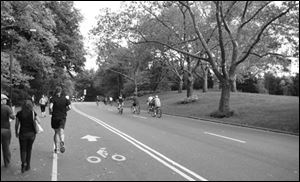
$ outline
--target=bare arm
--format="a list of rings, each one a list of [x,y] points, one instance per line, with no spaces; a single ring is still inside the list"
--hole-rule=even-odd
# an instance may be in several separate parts
[[[9,112],[9,118],[10,118],[14,120],[15,118],[15,114],[14,113],[15,111],[14,110],[16,109],[12,108],[11,108]],[[14,107],[14,106],[13,105],[13,107]]]
[[[35,118],[40,125],[40,119],[36,113],[35,114]]]
[[[18,139],[19,136],[19,123],[20,123],[18,118],[16,118],[15,127],[15,134]]]
[[[50,110],[50,116],[52,114],[53,108],[53,103],[51,101],[49,106]]]

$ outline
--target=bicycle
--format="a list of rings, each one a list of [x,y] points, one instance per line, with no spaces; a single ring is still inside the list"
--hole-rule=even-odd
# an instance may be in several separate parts
[[[160,107],[152,107],[151,111],[151,115],[152,117],[156,117],[161,118],[162,116],[162,111]]]
[[[134,114],[140,114],[140,106],[139,105],[137,106],[131,106],[131,112]]]
[[[154,107],[156,107],[152,104],[148,104],[147,108],[148,110],[148,114],[152,114],[154,111]]]

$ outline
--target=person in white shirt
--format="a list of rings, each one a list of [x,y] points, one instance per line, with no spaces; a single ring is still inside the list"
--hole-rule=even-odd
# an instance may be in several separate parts
[[[161,107],[161,102],[157,94],[154,99],[154,104],[156,108]]]
[[[46,117],[45,109],[47,104],[48,100],[45,96],[46,95],[42,95],[41,99],[39,101],[40,106],[42,115],[42,117]]]

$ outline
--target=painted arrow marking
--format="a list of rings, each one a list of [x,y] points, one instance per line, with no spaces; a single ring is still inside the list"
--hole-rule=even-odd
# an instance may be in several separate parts
[[[86,139],[91,142],[92,141],[97,141],[97,138],[101,138],[97,136],[87,135],[81,138],[82,139]]]

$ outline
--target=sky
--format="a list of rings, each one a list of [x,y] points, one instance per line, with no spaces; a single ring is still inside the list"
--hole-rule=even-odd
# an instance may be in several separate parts
[[[95,71],[97,69],[96,60],[96,55],[92,56],[93,52],[91,52],[91,42],[88,41],[88,32],[92,27],[96,25],[96,21],[95,17],[99,14],[101,8],[105,8],[107,7],[112,9],[110,10],[116,11],[119,9],[120,5],[120,1],[74,1],[74,5],[76,9],[80,10],[80,11],[84,18],[80,25],[80,30],[82,34],[84,37],[84,45],[88,52],[92,54],[92,55],[87,55],[86,58],[85,69],[90,69],[94,68]]]

